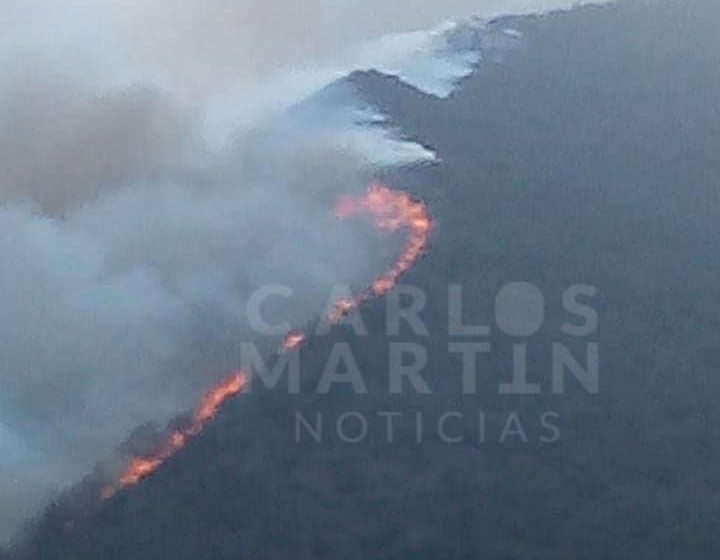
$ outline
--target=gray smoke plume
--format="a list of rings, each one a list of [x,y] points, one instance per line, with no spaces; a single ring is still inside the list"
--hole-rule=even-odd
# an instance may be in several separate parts
[[[375,128],[354,130],[342,117],[318,124],[320,109],[308,107],[292,116],[272,111],[334,78],[338,67],[351,67],[361,44],[387,34],[436,25],[448,17],[554,7],[563,1],[447,1],[406,0],[391,2],[170,0],[6,0],[0,1],[0,250],[0,502],[0,542],[10,539],[20,524],[63,488],[78,480],[109,455],[135,427],[150,421],[163,422],[191,407],[204,390],[233,367],[237,342],[254,337],[243,308],[250,292],[266,283],[286,284],[296,291],[280,313],[297,325],[319,312],[333,283],[365,286],[384,264],[373,235],[337,222],[330,212],[335,196],[362,188],[374,165],[428,157],[422,148],[389,139]],[[222,134],[216,135],[211,123],[221,122]]]

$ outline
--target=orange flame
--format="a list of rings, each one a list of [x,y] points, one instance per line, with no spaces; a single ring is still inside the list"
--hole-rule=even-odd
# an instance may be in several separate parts
[[[425,250],[432,227],[432,220],[425,204],[412,198],[408,193],[395,191],[381,184],[371,184],[364,195],[359,197],[343,197],[335,206],[335,213],[340,220],[358,216],[369,216],[377,229],[390,232],[405,228],[409,231],[408,239],[403,251],[392,267],[375,280],[370,291],[354,297],[341,297],[335,303],[329,317],[330,323],[336,323],[370,297],[386,295],[395,286],[402,275],[418,260]],[[214,388],[201,402],[194,414],[190,425],[186,428],[174,431],[163,445],[153,455],[135,458],[117,483],[103,490],[102,496],[105,500],[122,489],[136,484],[153,473],[166,461],[184,447],[189,439],[201,433],[208,422],[214,418],[221,407],[228,399],[242,392],[249,381],[245,373],[239,372]],[[308,334],[298,329],[287,334],[282,343],[281,351],[290,351],[301,347],[307,340]]]
[[[432,226],[432,220],[426,206],[423,202],[414,199],[406,192],[395,191],[386,186],[377,183],[369,186],[367,192],[361,197],[343,197],[335,207],[335,214],[341,219],[358,216],[369,216],[378,229],[390,232],[405,228],[409,231],[408,239],[403,251],[391,268],[373,282],[371,294],[362,294],[353,298],[343,298],[337,301],[330,313],[329,320],[334,323],[355,309],[369,297],[385,295],[394,288],[402,275],[409,270],[425,251]]]
[[[287,351],[293,350],[299,348],[306,342],[307,338],[307,333],[300,331],[294,331],[287,334],[284,339],[282,345],[282,350]]]
[[[224,403],[230,398],[241,393],[247,384],[248,378],[244,372],[238,372],[218,385],[204,397],[193,415],[190,425],[185,428],[175,430],[168,439],[153,455],[135,458],[115,486],[106,488],[103,492],[103,497],[108,498],[115,494],[118,490],[135,484],[153,473],[168,459],[173,456],[184,447],[189,439],[201,433],[208,422],[214,418]]]
[[[335,324],[339,322],[343,317],[359,306],[359,305],[365,298],[365,294],[361,294],[354,297],[342,297],[335,301],[329,314],[328,320],[329,318],[330,323]]]

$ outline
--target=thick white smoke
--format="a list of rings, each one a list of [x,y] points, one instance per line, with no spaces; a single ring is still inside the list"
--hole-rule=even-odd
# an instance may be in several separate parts
[[[371,65],[390,71],[407,63],[409,53],[427,43],[418,35],[373,40],[387,34],[435,25],[452,16],[560,6],[569,2],[488,0],[435,2],[422,0],[374,1],[138,0],[1,0],[0,9],[0,259],[0,541],[7,541],[23,521],[60,489],[80,479],[99,460],[108,457],[134,427],[149,421],[163,422],[192,405],[202,391],[232,366],[234,343],[251,336],[243,306],[251,290],[268,282],[293,286],[297,293],[284,310],[297,324],[315,315],[333,283],[365,285],[384,264],[374,251],[376,241],[338,223],[329,212],[334,196],[361,187],[371,166],[429,158],[421,147],[394,140],[377,128],[356,126],[356,120],[377,118],[360,106],[355,118],[328,105],[326,114],[311,104],[285,117],[273,111],[330,82],[339,71]],[[459,71],[452,62],[419,65],[430,73]]]

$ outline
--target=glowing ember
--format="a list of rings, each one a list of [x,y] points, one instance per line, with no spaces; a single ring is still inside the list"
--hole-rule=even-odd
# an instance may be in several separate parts
[[[400,256],[390,269],[373,282],[371,296],[383,296],[393,289],[402,275],[409,270],[425,250],[432,227],[432,220],[425,204],[410,197],[408,193],[395,191],[381,184],[372,184],[362,197],[343,197],[335,207],[335,214],[342,219],[357,216],[368,216],[378,229],[385,231],[408,230],[408,239],[404,249]],[[362,294],[354,298],[343,298],[337,302],[330,314],[329,320],[334,323],[359,306],[369,295]]]
[[[103,497],[108,498],[121,489],[136,484],[154,472],[168,459],[173,456],[184,447],[188,440],[202,432],[206,424],[215,417],[223,404],[230,398],[242,392],[248,381],[246,374],[239,372],[218,385],[204,397],[194,414],[188,427],[174,431],[163,445],[151,456],[135,458],[126,471],[115,486],[107,488],[103,491]]]
[[[302,346],[306,342],[307,338],[306,333],[299,331],[294,331],[285,336],[282,345],[282,350],[288,351],[296,349]]]
[[[344,297],[337,300],[334,304],[329,316],[329,321],[334,324],[339,322],[342,318],[356,308],[364,298],[364,295],[359,295],[354,298]]]
[[[381,184],[372,184],[364,195],[357,197],[343,197],[336,206],[335,213],[341,219],[362,216],[369,217],[379,230],[391,232],[407,228],[408,239],[400,256],[390,268],[373,282],[371,290],[354,297],[342,297],[336,301],[328,317],[330,323],[336,323],[370,297],[386,295],[395,286],[400,278],[417,260],[425,250],[433,224],[425,204],[412,198],[407,193],[395,191]],[[186,428],[174,431],[167,440],[153,455],[135,458],[117,484],[103,490],[102,498],[109,498],[119,490],[137,483],[153,473],[168,459],[185,446],[188,440],[202,432],[208,422],[213,419],[226,400],[242,392],[249,381],[245,373],[239,372],[214,388],[202,401],[195,412],[190,425]],[[306,341],[308,336],[306,332],[298,330],[288,333],[282,342],[281,351],[289,351],[301,347]]]

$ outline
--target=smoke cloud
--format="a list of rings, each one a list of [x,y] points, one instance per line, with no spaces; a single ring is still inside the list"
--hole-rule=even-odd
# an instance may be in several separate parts
[[[354,64],[363,44],[384,35],[435,25],[450,17],[554,7],[567,1],[359,1],[151,0],[4,0],[0,2],[0,254],[0,448],[0,542],[7,542],[22,523],[59,491],[89,472],[97,461],[108,458],[134,428],[148,422],[164,422],[192,406],[202,392],[234,366],[237,342],[253,338],[243,307],[253,289],[268,283],[289,285],[296,293],[278,313],[298,325],[321,310],[332,284],[366,285],[385,264],[373,235],[337,222],[329,211],[335,196],[362,188],[374,165],[405,162],[429,157],[422,148],[393,140],[372,127],[356,129],[338,113],[324,120],[311,104],[291,115],[276,111]],[[219,137],[212,123],[222,123]]]
[[[501,13],[518,13],[570,5],[568,0],[447,0],[439,3],[423,0],[397,0],[392,2],[348,0],[341,2],[334,0],[284,0],[260,3],[253,0],[189,0],[179,5],[171,0],[130,0],[119,5],[115,16],[132,41],[137,58],[146,61],[150,59],[160,64],[179,82],[198,89],[256,81],[276,71],[306,65],[310,63],[321,64],[336,61],[355,46],[390,33],[398,33],[433,27],[445,20],[478,14],[484,16]]]

